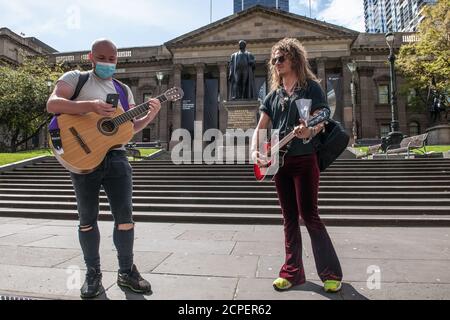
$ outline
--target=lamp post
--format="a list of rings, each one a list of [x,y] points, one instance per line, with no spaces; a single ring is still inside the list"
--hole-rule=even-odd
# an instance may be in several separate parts
[[[382,138],[382,147],[385,151],[388,147],[395,148],[399,147],[400,143],[403,138],[403,135],[400,131],[398,117],[396,86],[395,62],[396,58],[394,52],[394,48],[395,36],[393,32],[389,32],[385,35],[388,46],[390,50],[388,60],[390,64],[390,79],[391,97],[390,101],[391,107],[391,131],[387,136]]]
[[[47,148],[49,147],[48,140],[48,125],[44,126],[44,138],[43,136],[44,143],[44,147]],[[48,97],[49,99],[52,92],[53,81],[50,79],[46,79],[46,83],[48,91]]]
[[[356,77],[357,65],[355,61],[354,60],[346,65],[348,66],[348,67],[352,75],[351,87],[352,107],[352,129],[353,143],[353,147],[356,143],[357,138],[356,119]]]
[[[158,94],[160,95],[162,92],[162,81],[164,78],[164,73],[162,72],[157,72],[156,75],[156,77],[158,81]],[[161,118],[159,114],[158,116],[158,132],[161,132],[161,128],[162,124],[161,123]],[[161,136],[160,137],[161,139]]]

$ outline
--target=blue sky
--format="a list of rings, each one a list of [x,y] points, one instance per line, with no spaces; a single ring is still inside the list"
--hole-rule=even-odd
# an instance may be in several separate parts
[[[159,45],[174,38],[210,23],[210,0],[70,0],[51,1],[47,0],[0,0],[0,27],[6,27],[17,33],[35,37],[61,52],[87,50],[94,39],[104,37],[112,39],[119,47],[126,47]],[[312,12],[312,17],[359,31],[364,31],[363,10],[363,0],[311,0]],[[233,14],[233,0],[212,0],[213,6],[212,22]],[[290,0],[290,11],[297,14],[309,16],[309,0]]]

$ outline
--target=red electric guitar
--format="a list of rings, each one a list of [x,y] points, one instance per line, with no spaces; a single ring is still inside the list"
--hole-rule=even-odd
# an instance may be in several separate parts
[[[284,147],[294,138],[296,137],[295,133],[296,127],[287,135],[280,141],[274,141],[273,146],[271,141],[264,144],[263,148],[260,153],[260,158],[264,160],[264,164],[260,167],[258,164],[254,164],[254,173],[256,180],[261,181],[271,181],[278,171],[284,164],[284,158],[287,152]]]

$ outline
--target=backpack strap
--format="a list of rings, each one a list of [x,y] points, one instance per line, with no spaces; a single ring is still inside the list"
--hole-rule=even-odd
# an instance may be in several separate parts
[[[117,93],[119,94],[119,98],[122,106],[125,112],[127,112],[129,109],[128,95],[128,91],[126,87],[123,83],[116,79],[113,79],[113,83]]]
[[[59,114],[55,114],[52,118],[48,126],[50,138],[53,146],[56,152],[61,156],[64,152],[60,135],[60,130],[58,124],[58,118],[57,120]],[[80,74],[74,93],[70,99],[71,100],[75,100],[79,95],[83,87],[88,80],[90,75],[89,72],[80,72]]]
[[[79,95],[83,87],[88,80],[90,75],[89,72],[81,72],[73,95],[70,99],[71,100],[75,100]]]

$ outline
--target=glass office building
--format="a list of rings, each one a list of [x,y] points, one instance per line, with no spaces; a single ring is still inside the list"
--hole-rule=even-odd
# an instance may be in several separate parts
[[[413,32],[417,30],[417,27],[423,18],[422,11],[425,5],[435,4],[437,0],[364,0],[364,9],[366,32],[371,33],[385,33],[389,31],[398,32]]]

